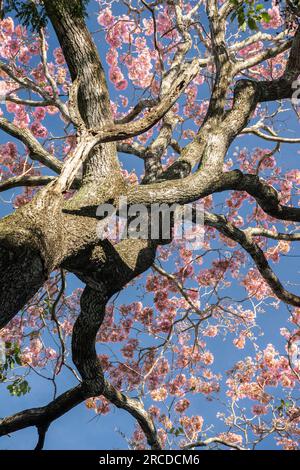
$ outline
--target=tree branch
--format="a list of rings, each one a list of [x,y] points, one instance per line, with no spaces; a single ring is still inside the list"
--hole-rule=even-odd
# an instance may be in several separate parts
[[[158,101],[154,99],[145,99],[138,102],[127,115],[118,120],[114,120],[116,125],[125,124],[131,122],[136,117],[144,110],[148,108],[151,108],[158,105]]]
[[[43,0],[46,12],[56,33],[69,69],[73,83],[80,78],[78,93],[78,107],[81,117],[87,128],[102,128],[108,125],[113,127],[113,117],[105,74],[97,48],[88,29],[83,15],[74,12],[81,9],[81,0],[69,2],[58,0]],[[85,161],[78,164],[78,170],[83,162],[83,184],[95,182],[99,185],[99,180],[109,177],[111,181],[122,181],[122,176],[115,145],[111,143],[102,146],[100,141],[89,153],[85,154]],[[77,174],[75,170],[73,177]]]
[[[30,187],[45,186],[56,179],[55,178],[54,176],[32,176],[20,175],[22,176],[18,176],[10,178],[2,182],[0,182],[0,192],[2,192],[18,187]]]
[[[300,297],[287,291],[283,286],[280,281],[271,268],[263,252],[257,244],[253,241],[249,231],[244,231],[237,228],[232,223],[227,221],[225,217],[214,214],[210,214],[206,212],[204,217],[206,226],[207,225],[215,228],[224,235],[240,244],[251,257],[255,263],[258,270],[272,291],[279,299],[288,304],[298,307],[300,306]]]
[[[258,128],[254,127],[249,127],[251,128],[246,128],[240,133],[243,134],[252,134],[264,139],[264,140],[283,143],[298,144],[300,143],[300,138],[290,138],[278,136],[277,134],[271,135],[266,134],[260,131]]]
[[[105,386],[103,396],[107,399],[117,407],[123,409],[131,414],[137,421],[144,433],[147,440],[149,446],[154,450],[158,450],[162,449],[161,444],[158,438],[156,429],[151,416],[149,414],[144,408],[143,404],[140,400],[128,397],[114,388],[109,382],[105,381]]]
[[[282,205],[280,202],[279,195],[275,188],[256,175],[250,174],[242,174],[240,171],[240,178],[237,178],[231,189],[242,191],[246,192],[254,198],[262,209],[269,215],[280,220],[299,222],[300,220],[300,208]]]
[[[114,386],[104,379],[103,371],[95,349],[96,336],[104,318],[106,305],[108,298],[103,287],[104,294],[86,286],[81,298],[81,312],[74,326],[72,340],[72,357],[82,377],[82,383],[78,386],[61,395],[44,407],[26,410],[9,417],[0,420],[0,437],[30,426],[37,426],[39,437],[36,450],[42,449],[44,444],[47,429],[52,422],[86,399],[102,395],[117,407],[128,411],[137,421],[141,427],[152,449],[161,449],[161,447],[152,418],[145,410],[142,403],[138,400],[128,397],[116,390]]]
[[[44,148],[33,135],[29,129],[25,128],[21,128],[12,123],[5,118],[0,117],[0,129],[4,130],[5,132],[23,142],[28,149],[30,153],[30,157],[32,160],[36,160],[51,169],[56,173],[60,173],[63,166],[61,162],[45,150]]]
[[[64,166],[60,176],[57,181],[56,188],[60,191],[64,191],[69,188],[80,167],[85,161],[94,147],[101,143],[118,141],[133,137],[143,133],[150,129],[166,114],[175,103],[189,84],[198,73],[200,61],[196,59],[189,63],[177,79],[173,84],[165,98],[145,116],[137,120],[127,124],[105,126],[99,130],[92,129],[88,132],[82,134],[80,143],[75,150],[73,155]]]
[[[80,385],[64,393],[47,405],[43,407],[28,409],[6,418],[0,420],[0,436],[4,436],[22,429],[33,426],[40,427],[49,425],[54,421],[79,404],[84,401],[84,398],[82,390],[82,385]]]
[[[246,450],[248,450],[243,447],[225,440],[217,437],[212,437],[214,438],[209,438],[203,441],[197,441],[191,444],[185,445],[182,449],[186,450],[190,450],[195,448],[198,447],[205,447],[211,445],[209,444],[217,443],[236,450],[242,451]]]
[[[273,58],[282,53],[290,49],[293,43],[293,40],[288,40],[276,46],[269,48],[264,49],[258,54],[243,61],[236,64],[234,68],[234,73],[237,74],[243,70],[248,69],[257,65],[271,58]],[[273,41],[279,41],[280,39],[284,39],[286,35],[286,30],[277,36]]]

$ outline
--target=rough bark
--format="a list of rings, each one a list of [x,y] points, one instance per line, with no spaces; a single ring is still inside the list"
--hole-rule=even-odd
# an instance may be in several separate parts
[[[98,52],[83,18],[74,14],[73,3],[62,0],[44,0],[45,7],[64,53],[73,82],[73,88],[70,92],[70,116],[77,129],[80,151],[63,165],[46,152],[29,131],[22,131],[4,119],[0,118],[0,127],[23,142],[29,149],[32,159],[36,159],[60,175],[57,179],[17,180],[7,183],[6,188],[22,184],[49,184],[37,193],[33,200],[0,222],[0,270],[1,276],[0,299],[0,328],[4,327],[26,304],[44,283],[52,272],[59,267],[77,275],[86,285],[81,301],[81,312],[74,328],[71,354],[83,381],[79,386],[65,393],[45,407],[28,410],[0,421],[0,436],[28,426],[36,426],[39,431],[38,449],[43,446],[45,433],[50,423],[87,398],[102,394],[118,407],[125,409],[135,417],[144,431],[150,447],[161,448],[153,422],[140,403],[122,394],[106,381],[95,348],[96,335],[104,319],[105,307],[111,296],[123,289],[131,280],[148,269],[154,262],[158,241],[142,240],[124,240],[114,246],[109,242],[98,240],[96,210],[98,205],[110,201],[117,207],[119,195],[126,195],[130,204],[172,203],[186,204],[214,193],[233,189],[250,193],[267,214],[282,220],[300,221],[300,209],[281,205],[277,192],[257,176],[242,174],[239,170],[223,173],[224,159],[231,143],[247,125],[258,103],[290,97],[292,93],[292,83],[300,72],[299,52],[300,34],[298,30],[293,41],[284,43],[264,53],[259,60],[270,57],[290,48],[290,57],[285,72],[279,80],[269,82],[248,80],[237,81],[234,92],[234,100],[231,110],[226,110],[226,93],[237,71],[224,49],[226,8],[219,15],[215,2],[207,2],[216,73],[214,86],[207,115],[194,140],[182,150],[175,163],[163,172],[161,162],[164,152],[171,143],[174,120],[170,109],[202,66],[208,64],[208,59],[188,61],[186,56],[191,46],[190,36],[184,29],[180,12],[177,12],[179,29],[183,39],[183,44],[163,82],[163,91],[158,101],[138,104],[126,119],[118,123],[113,122],[106,79]],[[131,186],[124,183],[118,159],[116,142],[148,130],[163,117],[162,127],[157,140],[147,149],[125,145],[128,151],[146,159],[146,175],[142,185]],[[264,256],[251,237],[217,216],[207,215],[206,222],[239,243],[249,254],[276,295],[291,305],[299,305],[299,298],[285,290],[268,265]],[[61,190],[72,185],[78,189],[70,201],[66,201]],[[145,107],[151,108],[146,117],[133,120]],[[78,168],[83,163],[83,180],[78,179]],[[197,164],[199,170],[191,172]]]

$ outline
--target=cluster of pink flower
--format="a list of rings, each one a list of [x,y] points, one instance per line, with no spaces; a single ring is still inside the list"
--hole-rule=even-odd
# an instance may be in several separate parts
[[[4,59],[15,60],[17,56],[19,61],[22,65],[27,65],[31,59],[32,56],[39,54],[40,47],[39,46],[39,42],[38,38],[33,41],[28,38],[25,28],[19,25],[15,26],[13,18],[8,17],[1,22],[0,27],[0,33],[1,41],[0,54]]]
[[[25,347],[22,354],[22,360],[23,364],[36,368],[42,368],[46,366],[48,362],[53,360],[57,358],[57,352],[52,348],[48,347],[44,347],[43,343],[39,337],[33,337],[30,342],[29,347]]]
[[[245,287],[250,296],[260,300],[265,298],[274,296],[270,288],[264,280],[256,268],[251,268],[243,279],[242,283]]]
[[[288,388],[293,389],[296,385],[296,376],[289,366],[288,357],[280,356],[271,343],[264,350],[258,353],[254,362],[250,357],[243,361],[238,362],[231,377],[227,380],[228,388],[228,395],[234,397],[236,401],[245,398],[259,402],[264,405],[269,404],[273,398],[271,394],[266,391],[267,387],[277,387],[280,385],[284,388]],[[265,406],[263,410],[268,410]]]
[[[214,260],[212,263],[212,267],[207,269],[201,270],[197,278],[200,285],[203,286],[212,286],[221,283],[229,285],[229,281],[227,279],[225,283],[225,273],[230,273],[235,278],[237,274],[245,261],[245,255],[240,250],[236,250],[231,254],[230,258],[225,258],[218,260]]]
[[[140,36],[145,33],[142,25],[138,25],[126,15],[118,16],[113,16],[111,8],[107,7],[102,11],[98,17],[98,22],[106,30],[106,39],[110,49],[106,55],[106,59],[109,66],[109,80],[113,83],[117,90],[123,90],[127,88],[128,82],[125,78],[123,73],[119,65],[120,62],[126,66],[129,78],[133,85],[143,88],[149,87],[152,80],[152,60],[155,56],[155,53],[151,53],[150,49],[147,44],[145,37]],[[119,57],[118,49],[122,49],[124,45],[130,45],[130,50]],[[149,35],[149,25],[146,23],[147,31]]]
[[[267,9],[270,18],[270,22],[264,22],[262,23],[264,28],[267,29],[276,29],[278,28],[282,25],[283,21],[278,3],[273,0],[272,8]]]

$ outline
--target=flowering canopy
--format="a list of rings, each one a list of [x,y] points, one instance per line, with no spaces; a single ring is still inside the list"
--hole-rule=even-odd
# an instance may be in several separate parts
[[[73,374],[79,384],[35,412],[36,419],[28,411],[0,420],[0,436],[32,425],[39,428],[38,449],[43,446],[47,428],[55,419],[83,401],[95,414],[108,414],[114,405],[128,411],[136,420],[136,429],[124,444],[134,448],[190,448],[206,446],[212,448],[253,449],[262,447],[265,439],[287,450],[298,449],[300,413],[297,391],[299,385],[300,297],[290,291],[297,282],[292,258],[295,254],[298,240],[300,173],[296,159],[300,141],[289,132],[297,129],[299,114],[296,78],[300,75],[300,35],[297,10],[293,2],[243,2],[228,0],[156,1],[132,0],[90,2],[87,19],[62,0],[36,2],[39,24],[32,30],[15,8],[0,23],[0,96],[0,129],[11,136],[0,145],[1,171],[0,191],[11,195],[12,214],[0,223],[1,304],[0,337],[5,346],[5,360],[0,368],[0,381],[10,395],[35,394],[30,388],[30,375],[36,372],[55,382],[59,374]],[[130,203],[187,203],[203,200],[205,235],[202,246],[194,251],[183,241],[126,240],[110,246],[96,239],[95,207],[125,193]],[[66,279],[75,274],[84,285],[70,293]],[[211,403],[216,418],[205,416],[205,402]],[[126,286],[130,286],[121,297],[115,296]],[[52,25],[59,42],[53,36]]]

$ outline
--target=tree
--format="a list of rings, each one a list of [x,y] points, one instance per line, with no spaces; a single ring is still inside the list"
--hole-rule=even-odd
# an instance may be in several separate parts
[[[0,436],[34,425],[39,432],[38,449],[43,448],[46,433],[51,423],[82,402],[100,413],[108,412],[111,404],[128,411],[139,424],[130,445],[136,449],[148,445],[153,448],[219,446],[234,448],[254,448],[270,435],[286,450],[298,447],[300,412],[294,392],[300,372],[295,356],[299,331],[300,297],[285,288],[272,267],[300,238],[297,228],[300,212],[293,199],[293,191],[299,194],[299,170],[278,166],[280,146],[300,144],[300,139],[279,135],[281,112],[297,113],[297,80],[300,73],[300,34],[296,2],[276,2],[271,5],[237,1],[164,1],[124,0],[119,3],[99,1],[98,20],[102,42],[89,31],[87,14],[95,15],[95,4],[81,1],[47,0],[32,2],[7,1],[5,18],[1,23],[1,93],[5,98],[0,119],[0,129],[14,139],[1,146],[2,180],[0,186],[2,192],[21,187],[24,191],[14,199],[15,210],[0,221],[1,310],[0,315],[1,338],[5,341],[5,358],[0,377],[14,396],[29,392],[28,371],[53,365],[53,379],[68,367],[78,379],[78,386],[63,393],[43,407],[30,409],[0,420]],[[127,209],[141,203],[148,209],[154,204],[187,205],[201,200],[204,204],[205,240],[201,251],[196,253],[177,239],[150,238],[99,239],[97,207],[109,203],[121,211],[120,197],[126,197]],[[220,376],[210,368],[214,360],[205,340],[222,334],[226,330],[239,350],[252,341],[256,355],[239,360],[231,369],[227,382],[230,413],[224,418],[224,432],[210,435],[209,423],[204,425],[201,410],[194,416],[188,411],[193,396],[215,396],[220,388]],[[281,330],[286,342],[286,353],[280,354],[272,344],[260,349],[255,331],[260,310],[273,310],[287,304],[292,326]],[[154,300],[116,306],[116,295],[150,269],[145,288]],[[272,148],[239,149],[233,154],[231,145],[246,135],[256,136],[257,145],[276,145]],[[98,343],[118,343],[123,362],[95,349]],[[243,302],[226,293],[234,279],[248,291]],[[143,162],[143,176],[121,166],[125,154],[127,161],[135,157]],[[66,290],[66,275],[74,274],[85,286],[69,296]],[[46,345],[46,330],[57,337],[57,350]],[[244,398],[252,402],[250,417],[239,404]],[[53,50],[52,25],[60,47]],[[159,404],[146,407],[142,401],[150,398]],[[158,406],[170,399],[166,412]],[[17,363],[22,373],[11,371]],[[70,345],[72,362],[67,358]],[[104,53],[103,39],[109,47]]]

